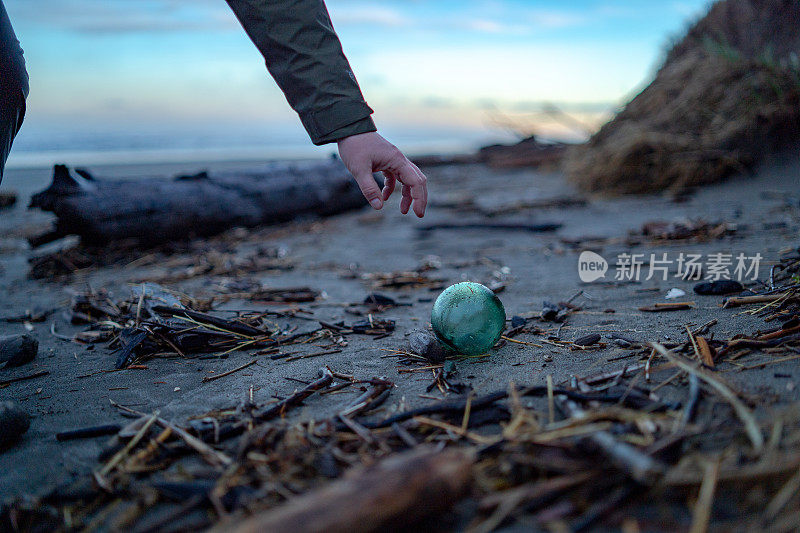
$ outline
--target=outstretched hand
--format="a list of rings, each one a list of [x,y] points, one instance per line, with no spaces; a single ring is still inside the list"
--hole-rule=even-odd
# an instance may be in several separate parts
[[[338,141],[338,148],[341,159],[356,180],[363,194],[372,207],[379,211],[392,194],[398,181],[402,184],[400,209],[403,214],[407,214],[413,202],[414,213],[420,218],[424,216],[427,200],[427,178],[401,151],[376,132],[371,132],[343,138]],[[373,176],[373,172],[382,172],[385,177],[384,188],[380,189]]]

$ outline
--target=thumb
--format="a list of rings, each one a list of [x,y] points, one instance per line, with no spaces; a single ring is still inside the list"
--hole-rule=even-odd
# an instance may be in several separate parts
[[[361,167],[351,171],[362,193],[366,199],[374,209],[381,209],[383,205],[381,191],[369,167]]]

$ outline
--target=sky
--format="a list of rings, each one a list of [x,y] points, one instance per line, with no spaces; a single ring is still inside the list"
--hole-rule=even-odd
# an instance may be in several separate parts
[[[475,145],[515,134],[538,133],[549,137],[578,138],[594,128],[650,80],[670,42],[707,9],[707,0],[575,0],[568,2],[553,0],[328,0],[328,10],[381,132],[399,145],[421,152]],[[227,154],[276,150],[309,150],[309,142],[298,120],[265,70],[263,59],[242,30],[224,0],[4,0],[25,53],[32,86],[26,119],[8,165],[23,164],[37,154],[68,151],[80,158],[99,152],[202,150]],[[543,112],[544,106],[560,109],[570,118]]]

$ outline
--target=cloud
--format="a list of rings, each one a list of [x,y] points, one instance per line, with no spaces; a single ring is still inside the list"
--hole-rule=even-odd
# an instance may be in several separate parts
[[[479,34],[524,36],[543,30],[554,30],[585,25],[588,21],[587,15],[567,9],[549,9],[511,8],[503,2],[488,4],[477,2],[466,2],[456,13],[442,6],[427,6],[420,2],[391,3],[379,6],[344,0],[333,0],[328,2],[329,10],[334,23],[338,27],[365,25],[381,28],[403,28],[409,30],[444,33],[455,31]]]
[[[465,20],[454,24],[457,28],[477,33],[503,35],[524,35],[530,32],[530,28],[524,25],[514,24],[509,24],[495,20],[480,18]]]
[[[553,29],[557,29],[573,27],[585,25],[588,21],[586,15],[576,13],[572,11],[542,10],[534,10],[527,13],[527,19],[534,25],[540,28]]]
[[[39,0],[32,2],[25,0],[6,0],[6,5],[14,23],[26,23],[85,34],[112,34],[158,32],[231,30],[236,27],[235,18],[223,1],[195,0],[184,2],[173,0],[83,0]]]
[[[386,7],[370,5],[352,5],[329,9],[334,24],[338,26],[349,25],[364,25],[388,27],[397,27],[408,26],[412,24],[412,19],[403,14],[398,10]]]

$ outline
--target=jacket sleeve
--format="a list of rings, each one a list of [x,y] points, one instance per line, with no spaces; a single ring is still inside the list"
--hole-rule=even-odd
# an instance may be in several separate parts
[[[298,114],[313,143],[319,145],[335,141],[344,137],[377,130],[371,118],[372,110],[365,101],[333,27],[323,0],[226,0],[251,39],[264,57],[269,71],[285,95],[290,105]]]

